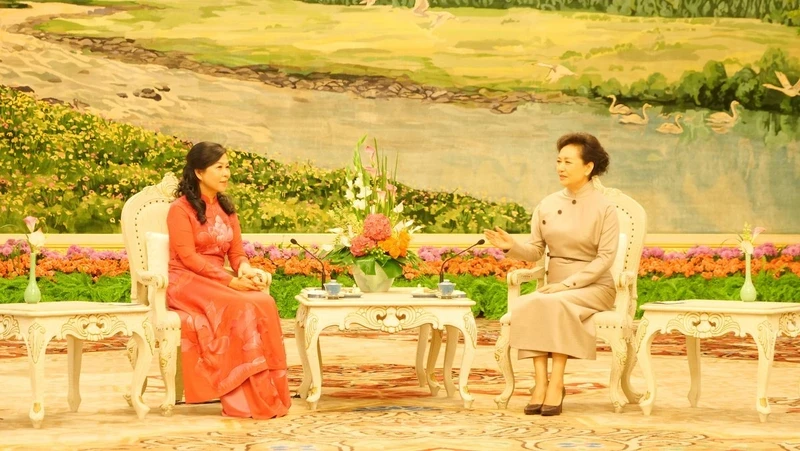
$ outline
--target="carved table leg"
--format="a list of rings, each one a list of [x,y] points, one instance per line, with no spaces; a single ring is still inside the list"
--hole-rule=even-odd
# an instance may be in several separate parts
[[[646,392],[640,401],[639,405],[645,415],[650,415],[655,401],[656,394],[655,375],[652,368],[650,349],[655,333],[660,329],[657,327],[648,327],[649,323],[647,318],[643,317],[638,327],[636,339],[638,344],[637,355],[638,360],[643,373],[646,380],[647,388]]]
[[[448,398],[454,396],[456,389],[456,387],[452,379],[452,368],[456,350],[458,344],[459,330],[456,328],[451,326],[447,326],[447,338],[445,350],[445,357],[443,375],[444,373],[444,383],[447,395]]]
[[[688,335],[684,338],[686,339],[687,355],[690,373],[691,386],[688,395],[689,402],[692,407],[697,407],[701,391],[701,362],[700,339]]]
[[[420,387],[424,387],[427,383],[426,367],[424,367],[425,353],[428,347],[431,329],[432,328],[431,324],[424,324],[420,326],[418,344],[417,348],[415,369],[419,384]]]
[[[309,389],[312,381],[308,355],[306,351],[305,336],[305,329],[304,325],[298,322],[296,325],[295,336],[298,353],[300,357],[303,370],[303,376],[301,384],[298,389],[298,393],[302,399],[307,399]]]
[[[459,328],[464,336],[464,350],[459,377],[459,391],[463,401],[465,408],[471,408],[475,398],[469,392],[468,385],[469,375],[476,350],[477,338],[477,328],[473,314],[470,311],[463,315],[463,325]],[[448,331],[448,342],[450,339],[450,331]]]
[[[425,370],[425,374],[428,386],[431,392],[432,396],[437,396],[441,388],[441,387],[436,379],[434,374],[438,357],[440,351],[442,339],[442,329],[433,329],[431,339],[430,349]]]
[[[33,396],[33,400],[29,415],[34,428],[40,428],[44,417],[45,412],[43,399],[44,381],[44,363],[46,347],[52,336],[41,323],[34,322],[27,328],[27,334],[22,334],[25,341],[28,354],[29,366]]]
[[[133,407],[139,419],[144,419],[150,408],[144,404],[141,389],[143,385],[153,357],[153,348],[154,338],[152,329],[149,326],[149,321],[145,320],[146,325],[138,328],[133,328],[133,338],[136,340],[138,351],[135,367],[130,389],[130,396]]]
[[[757,325],[757,331],[750,330],[746,331],[755,339],[757,345],[759,357],[758,366],[757,392],[756,407],[761,422],[766,422],[771,410],[767,396],[767,391],[770,373],[774,356],[774,349],[778,331],[772,324],[769,319],[765,319],[764,321]]]
[[[160,407],[163,416],[171,416],[173,411],[174,406],[179,397],[177,393],[178,378],[176,377],[178,362],[181,358],[179,345],[181,338],[180,331],[174,328],[170,328],[165,330],[160,331],[161,340],[159,344],[159,366],[160,372],[165,383],[165,398]]]
[[[68,379],[69,377],[68,402],[71,412],[77,412],[81,402],[80,389],[80,378],[82,358],[82,350],[83,340],[72,335],[67,335]]]
[[[308,407],[312,410],[316,410],[318,402],[321,396],[322,381],[321,374],[321,362],[319,342],[319,337],[321,330],[316,327],[308,328],[310,320],[314,320],[316,323],[317,318],[309,314],[304,330],[297,329],[296,333],[304,331],[304,345],[306,346],[307,362],[309,363],[311,375],[311,383],[308,389],[306,400]]]

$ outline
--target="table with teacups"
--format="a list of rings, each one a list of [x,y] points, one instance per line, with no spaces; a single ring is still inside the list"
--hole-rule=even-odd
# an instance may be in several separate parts
[[[368,329],[390,333],[421,327],[420,337],[427,337],[433,328],[430,354],[426,365],[422,364],[427,341],[420,340],[417,349],[416,371],[421,386],[427,385],[435,396],[440,388],[432,375],[441,342],[441,332],[444,328],[447,332],[444,368],[444,383],[448,396],[452,396],[456,389],[452,381],[451,371],[459,334],[464,335],[464,351],[459,375],[458,390],[466,408],[470,408],[475,398],[469,393],[468,380],[477,342],[477,326],[471,309],[476,303],[465,297],[441,298],[414,288],[392,288],[388,292],[358,293],[358,297],[328,298],[321,289],[304,289],[296,298],[299,304],[296,316],[296,343],[303,367],[303,380],[298,392],[312,410],[316,409],[321,395],[322,385],[321,369],[322,363],[319,341],[320,334],[326,327],[337,326],[340,331],[348,330],[355,324]],[[344,290],[340,296],[348,296]]]
[[[155,344],[153,331],[149,318],[150,307],[141,304],[70,301],[33,304],[0,304],[0,339],[24,339],[28,356],[33,399],[29,415],[34,427],[39,428],[43,422],[45,410],[43,396],[45,379],[44,362],[47,345],[53,339],[67,339],[68,380],[68,403],[71,411],[76,413],[81,402],[79,389],[83,341],[98,341],[119,334],[133,337],[137,344],[134,373],[129,393],[125,397],[141,420],[150,409],[143,403],[141,392],[151,361]]]
[[[691,407],[696,407],[700,396],[700,339],[722,336],[732,332],[739,337],[750,335],[755,341],[758,351],[758,369],[756,409],[763,423],[771,412],[767,397],[767,389],[777,336],[782,335],[792,337],[800,336],[800,303],[776,302],[750,302],[719,300],[684,300],[646,303],[640,307],[644,312],[636,334],[637,356],[647,383],[647,390],[639,404],[644,414],[649,416],[654,405],[656,396],[655,378],[651,363],[650,348],[655,334],[677,331],[685,336],[691,381],[688,397]]]

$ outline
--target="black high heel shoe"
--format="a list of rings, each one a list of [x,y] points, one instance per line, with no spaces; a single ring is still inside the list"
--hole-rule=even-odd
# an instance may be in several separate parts
[[[537,415],[541,413],[543,404],[529,404],[524,407],[524,414],[527,415]]]
[[[556,406],[544,405],[541,406],[541,410],[540,412],[542,416],[556,416],[561,414],[562,412],[563,401],[566,395],[566,390],[564,387],[562,390],[562,398],[560,404]]]

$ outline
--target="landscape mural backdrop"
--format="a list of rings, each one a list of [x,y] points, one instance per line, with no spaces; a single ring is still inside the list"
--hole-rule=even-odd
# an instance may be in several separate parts
[[[182,167],[182,159],[191,143],[210,139],[234,150],[234,191],[245,232],[323,232],[333,225],[326,211],[343,200],[343,169],[352,163],[355,143],[365,134],[394,165],[407,211],[431,233],[472,233],[498,225],[516,233],[527,231],[530,212],[543,197],[560,188],[555,173],[555,140],[565,132],[584,131],[597,135],[612,155],[611,169],[602,182],[635,197],[649,213],[649,233],[736,233],[747,222],[766,227],[769,233],[798,233],[800,162],[800,0],[428,0],[408,1],[188,0],[29,2],[0,0],[0,40],[0,223],[20,224],[24,215],[43,217],[50,232],[118,233],[121,204],[139,189]]]

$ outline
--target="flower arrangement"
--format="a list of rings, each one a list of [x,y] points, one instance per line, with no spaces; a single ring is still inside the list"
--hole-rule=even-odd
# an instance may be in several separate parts
[[[756,227],[751,230],[749,224],[745,223],[744,228],[742,234],[738,236],[740,242],[739,245],[740,248],[744,254],[753,254],[754,250],[754,242],[757,236],[766,230],[764,227]]]
[[[396,203],[397,195],[397,188],[395,184],[397,160],[390,173],[387,157],[380,154],[377,144],[377,140],[373,139],[372,145],[364,145],[367,138],[365,134],[356,144],[353,159],[353,166],[346,171],[345,199],[348,203],[336,207],[331,213],[335,222],[342,225],[328,231],[336,234],[333,245],[322,247],[323,257],[332,264],[346,266],[357,266],[365,275],[376,275],[376,266],[381,268],[388,278],[393,279],[403,274],[403,267],[408,264],[413,265],[420,260],[409,248],[412,234],[420,229],[413,221],[404,219],[402,215],[404,207],[402,202]]]
[[[24,217],[24,222],[29,232],[29,233],[25,235],[32,252],[35,253],[45,245],[46,238],[40,227],[37,231],[36,226],[38,222],[38,218],[31,216]]]

